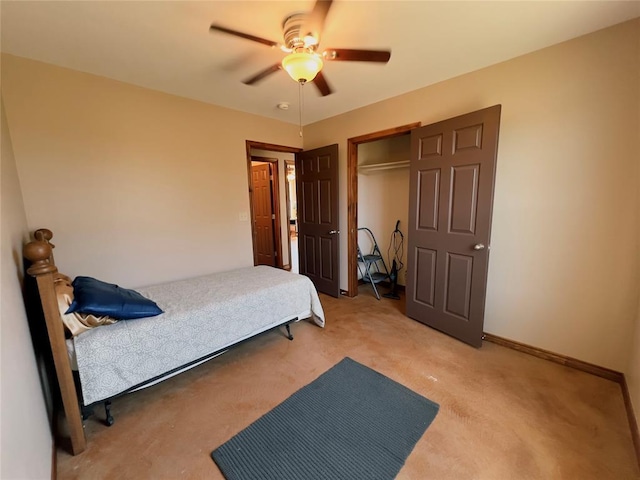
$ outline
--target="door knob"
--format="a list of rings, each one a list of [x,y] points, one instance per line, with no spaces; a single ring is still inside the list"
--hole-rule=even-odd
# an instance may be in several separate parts
[[[329,235],[333,235],[338,234],[341,232],[338,230],[332,230],[328,232]]]
[[[481,243],[479,243],[473,246],[474,250],[479,251],[479,250],[483,250],[485,249],[485,245]]]

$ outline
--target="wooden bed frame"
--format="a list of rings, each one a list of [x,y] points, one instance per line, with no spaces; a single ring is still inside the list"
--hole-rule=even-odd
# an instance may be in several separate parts
[[[34,232],[34,240],[24,245],[23,256],[30,261],[31,265],[27,270],[28,274],[35,277],[48,334],[57,378],[60,390],[71,442],[71,454],[76,455],[86,450],[86,440],[83,423],[83,413],[67,349],[64,326],[58,305],[54,284],[59,273],[54,261],[53,252],[54,245],[50,243],[53,235],[49,229],[39,229]],[[233,347],[251,339],[258,335],[282,326],[286,327],[288,340],[293,340],[290,330],[290,324],[299,319],[294,318],[273,327],[194,361],[130,388],[123,392],[112,397],[101,400],[89,406],[104,402],[105,406],[108,426],[113,423],[113,419],[110,415],[109,410],[110,400],[125,394],[154,384],[164,379],[169,378],[192,366],[199,365]]]
[[[23,251],[24,256],[33,263],[27,270],[28,274],[35,277],[39,293],[52,351],[56,373],[60,389],[64,411],[70,433],[72,454],[77,455],[86,449],[86,442],[77,392],[69,359],[66,346],[64,328],[59,312],[54,285],[54,280],[58,270],[54,263],[53,250],[54,245],[49,242],[53,236],[52,231],[45,229],[40,229],[34,232],[35,240],[26,244]]]

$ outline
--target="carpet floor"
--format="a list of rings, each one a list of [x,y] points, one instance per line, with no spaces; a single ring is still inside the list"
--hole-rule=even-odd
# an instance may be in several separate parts
[[[347,356],[397,381],[441,406],[436,420],[418,442],[397,477],[401,480],[461,479],[640,479],[620,386],[613,382],[487,342],[477,350],[406,317],[403,310],[404,301],[385,299],[377,302],[368,286],[361,287],[359,296],[352,299],[321,296],[327,319],[325,330],[305,321],[292,326],[295,341],[288,341],[277,331],[262,336],[188,372],[150,388],[113,401],[114,426],[107,428],[100,423],[103,411],[86,421],[87,450],[75,458],[59,447],[57,455],[58,479],[223,479],[210,456],[210,452]]]

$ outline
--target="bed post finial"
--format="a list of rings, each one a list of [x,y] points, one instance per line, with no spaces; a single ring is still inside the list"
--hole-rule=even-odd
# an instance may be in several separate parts
[[[53,235],[52,231],[48,229],[42,228],[43,229],[39,229],[34,232],[34,236],[36,240],[44,241],[48,243],[52,239]]]
[[[37,277],[37,276],[49,273],[55,273],[58,271],[55,265],[52,265],[49,260],[52,254],[52,248],[49,243],[41,240],[36,240],[26,244],[24,247],[23,253],[26,258],[32,262],[32,265],[26,271],[31,275]]]
[[[55,245],[50,242],[53,236],[53,234],[51,230],[45,228],[41,228],[34,232],[34,236],[35,240],[44,242],[50,245],[51,249],[55,248]],[[52,265],[56,265],[55,264],[53,253],[53,250],[51,250],[49,260]]]

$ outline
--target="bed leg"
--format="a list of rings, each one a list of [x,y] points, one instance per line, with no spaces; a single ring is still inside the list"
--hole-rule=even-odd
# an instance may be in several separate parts
[[[93,407],[82,406],[81,408],[82,420],[84,421],[86,420],[94,414],[94,412]]]
[[[289,340],[293,340],[294,338],[291,333],[290,328],[290,324],[286,324],[285,326],[287,333],[287,337]]]
[[[105,415],[106,419],[105,422],[107,426],[112,426],[114,422],[114,419],[110,411],[111,406],[111,402],[107,400],[107,401],[104,402],[105,410]]]

